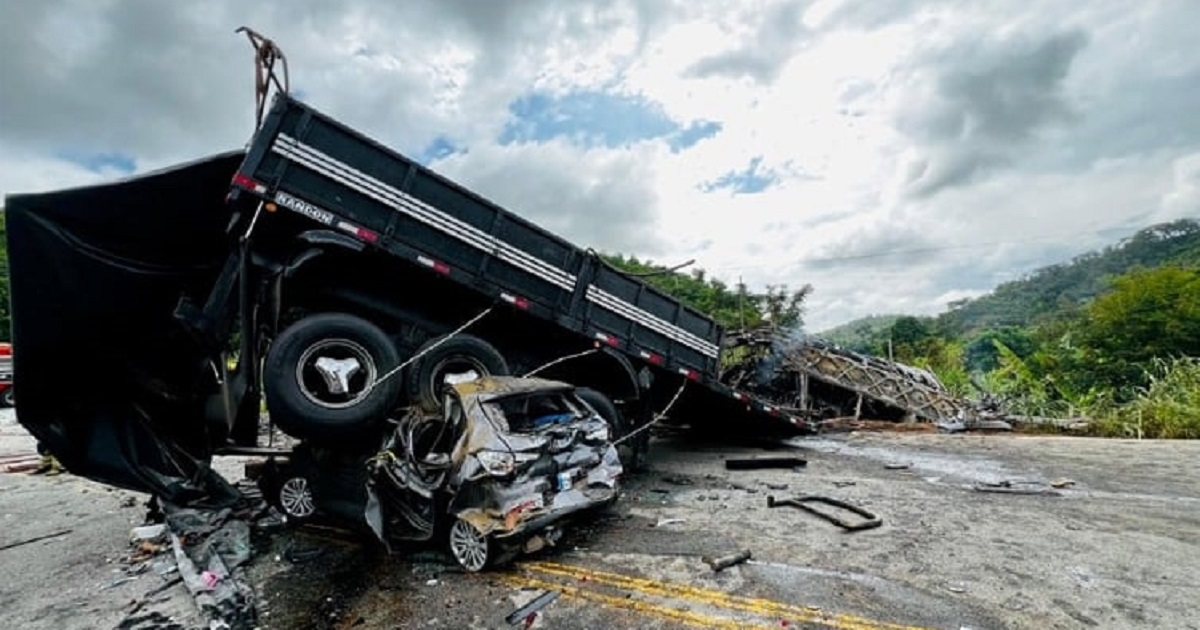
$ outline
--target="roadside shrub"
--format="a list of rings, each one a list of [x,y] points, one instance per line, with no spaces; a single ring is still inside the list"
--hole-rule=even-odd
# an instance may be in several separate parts
[[[1200,357],[1185,357],[1168,360],[1156,359],[1150,369],[1146,370],[1147,386],[1138,389],[1136,397],[1130,402],[1118,405],[1109,403],[1095,405],[1091,414],[1094,419],[1091,429],[1092,434],[1109,437],[1192,439],[1200,438]]]

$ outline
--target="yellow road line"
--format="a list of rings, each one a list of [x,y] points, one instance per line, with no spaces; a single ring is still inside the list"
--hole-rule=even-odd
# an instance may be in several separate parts
[[[766,599],[734,595],[720,591],[679,584],[675,584],[550,562],[533,562],[519,565],[523,569],[540,573],[579,580],[590,580],[600,584],[637,591],[649,595],[682,599],[711,606],[752,613],[757,615],[818,624],[841,630],[926,630],[919,627],[877,621],[852,615],[827,613],[807,608],[790,605]]]
[[[532,577],[524,576],[506,575],[500,579],[514,586],[531,586],[545,590],[559,590],[565,597],[578,599],[659,618],[664,620],[683,623],[694,627],[736,630],[747,628],[766,628],[770,626],[739,623],[732,619],[717,617],[655,604],[639,600],[610,596],[581,587],[573,587]]]

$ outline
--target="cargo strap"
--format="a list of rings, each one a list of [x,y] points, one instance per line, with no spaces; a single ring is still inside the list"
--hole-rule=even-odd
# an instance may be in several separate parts
[[[245,33],[255,49],[255,84],[256,110],[255,129],[257,130],[261,125],[269,91],[272,84],[282,93],[287,94],[290,88],[287,61],[282,51],[274,42],[246,26],[242,26],[234,32]],[[275,69],[276,61],[282,62],[282,83]]]

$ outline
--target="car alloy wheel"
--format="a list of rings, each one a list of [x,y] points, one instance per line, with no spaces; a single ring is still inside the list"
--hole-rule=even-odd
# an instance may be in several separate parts
[[[476,572],[482,570],[487,564],[489,553],[489,542],[487,536],[479,531],[466,520],[457,519],[451,527],[449,534],[449,543],[450,549],[456,561],[466,570],[470,572]]]

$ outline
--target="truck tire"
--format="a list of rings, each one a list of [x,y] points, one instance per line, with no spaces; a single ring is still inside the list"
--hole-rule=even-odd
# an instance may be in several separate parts
[[[594,409],[600,416],[606,420],[610,427],[610,433],[614,441],[624,434],[623,419],[613,403],[606,395],[594,389],[585,387],[578,387],[575,391],[580,398]]]
[[[596,410],[598,414],[606,420],[610,426],[611,439],[615,441],[624,437],[632,428],[630,424],[618,410],[610,398],[601,392],[587,387],[580,387],[575,390],[577,395]],[[640,469],[646,454],[649,442],[644,439],[649,434],[644,434],[627,441],[616,447],[623,467],[630,471],[634,471]]]
[[[411,402],[430,412],[440,411],[442,404],[442,390],[447,375],[472,371],[482,377],[491,375],[504,376],[510,374],[507,362],[495,347],[480,338],[465,334],[460,334],[450,338],[417,360],[408,376],[408,391]],[[440,341],[442,336],[426,342],[416,353],[419,354]]]
[[[297,438],[328,440],[354,440],[368,434],[394,407],[403,385],[397,377],[377,381],[399,364],[398,352],[386,334],[372,323],[355,316],[339,313],[325,313],[307,317],[288,327],[274,340],[267,354],[263,378],[267,405],[272,421],[283,431]]]

